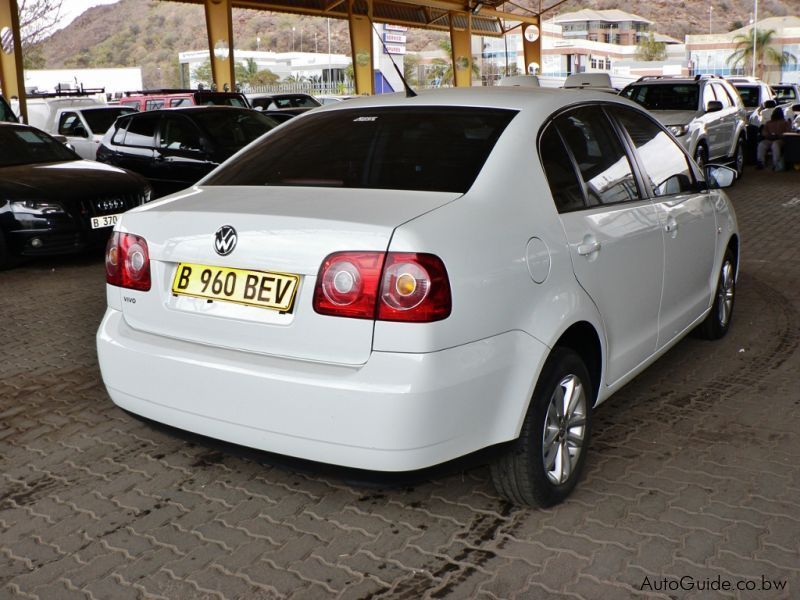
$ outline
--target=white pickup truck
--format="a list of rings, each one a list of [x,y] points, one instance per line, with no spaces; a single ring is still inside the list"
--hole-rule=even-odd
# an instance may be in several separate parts
[[[70,144],[82,158],[92,160],[96,159],[96,151],[105,133],[119,116],[136,111],[132,108],[116,105],[109,106],[91,97],[65,97],[63,98],[28,98],[27,103],[29,124],[59,138],[63,137],[66,143]]]

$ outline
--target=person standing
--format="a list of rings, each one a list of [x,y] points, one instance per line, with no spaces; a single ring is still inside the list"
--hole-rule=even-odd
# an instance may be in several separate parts
[[[783,109],[777,106],[773,111],[770,119],[762,128],[762,134],[763,138],[759,143],[757,150],[757,169],[763,169],[766,158],[766,154],[771,148],[773,169],[774,171],[780,170],[782,162],[781,160],[784,141],[783,140],[783,135],[791,131],[791,125],[784,117]]]

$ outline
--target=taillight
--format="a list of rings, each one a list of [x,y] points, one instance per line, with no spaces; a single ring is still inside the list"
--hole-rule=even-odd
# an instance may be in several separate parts
[[[329,255],[323,262],[318,275],[314,296],[313,305],[316,312],[327,315],[392,321],[423,322],[437,321],[448,317],[451,311],[451,296],[448,276],[443,263],[439,258],[431,254],[383,252],[340,252]]]
[[[432,322],[447,318],[451,311],[451,295],[448,276],[444,265],[438,257],[430,254],[408,253],[397,253],[389,252],[384,267],[381,289],[381,300],[378,305],[377,319],[391,321]]]
[[[133,234],[114,232],[110,236],[107,246],[105,263],[106,267],[107,283],[115,286],[149,292],[151,285],[149,252],[145,239]]]
[[[373,319],[375,315],[375,305],[385,253],[381,252],[340,252],[329,255],[323,262],[318,275],[313,302],[315,311],[321,314],[360,318]]]

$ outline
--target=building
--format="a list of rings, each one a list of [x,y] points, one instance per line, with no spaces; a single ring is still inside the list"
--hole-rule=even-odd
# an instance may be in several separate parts
[[[564,40],[584,40],[629,46],[635,46],[644,38],[648,36],[652,22],[637,15],[616,9],[604,10],[583,9],[578,11],[555,16],[555,23],[561,26]]]
[[[723,76],[740,74],[751,75],[750,66],[742,64],[735,69],[728,60],[737,48],[736,36],[750,36],[753,25],[749,25],[727,33],[704,35],[686,35],[687,58],[692,72],[718,74]],[[763,79],[769,83],[800,83],[800,16],[788,16],[786,17],[771,17],[759,21],[756,28],[760,31],[774,30],[773,47],[779,52],[787,52],[797,58],[780,68],[776,65],[769,65],[763,75]]]

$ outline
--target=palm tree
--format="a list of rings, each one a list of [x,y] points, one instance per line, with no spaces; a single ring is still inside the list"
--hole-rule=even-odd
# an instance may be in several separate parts
[[[452,61],[452,47],[450,37],[444,37],[438,41],[439,48],[445,52],[447,56],[446,63],[447,65],[441,77],[441,83],[452,85],[454,81],[454,77]],[[480,78],[480,70],[475,61],[470,61],[472,73],[475,77]],[[438,58],[435,62],[439,62]]]
[[[773,38],[776,33],[775,29],[765,30],[757,30],[753,28],[746,34],[739,34],[733,38],[737,48],[726,61],[733,67],[751,65],[755,59],[756,73],[757,78],[763,78],[764,71],[767,63],[777,64],[780,68],[791,62],[797,62],[797,57],[787,51],[778,51],[772,44]],[[754,53],[754,33],[755,35],[755,56]]]

